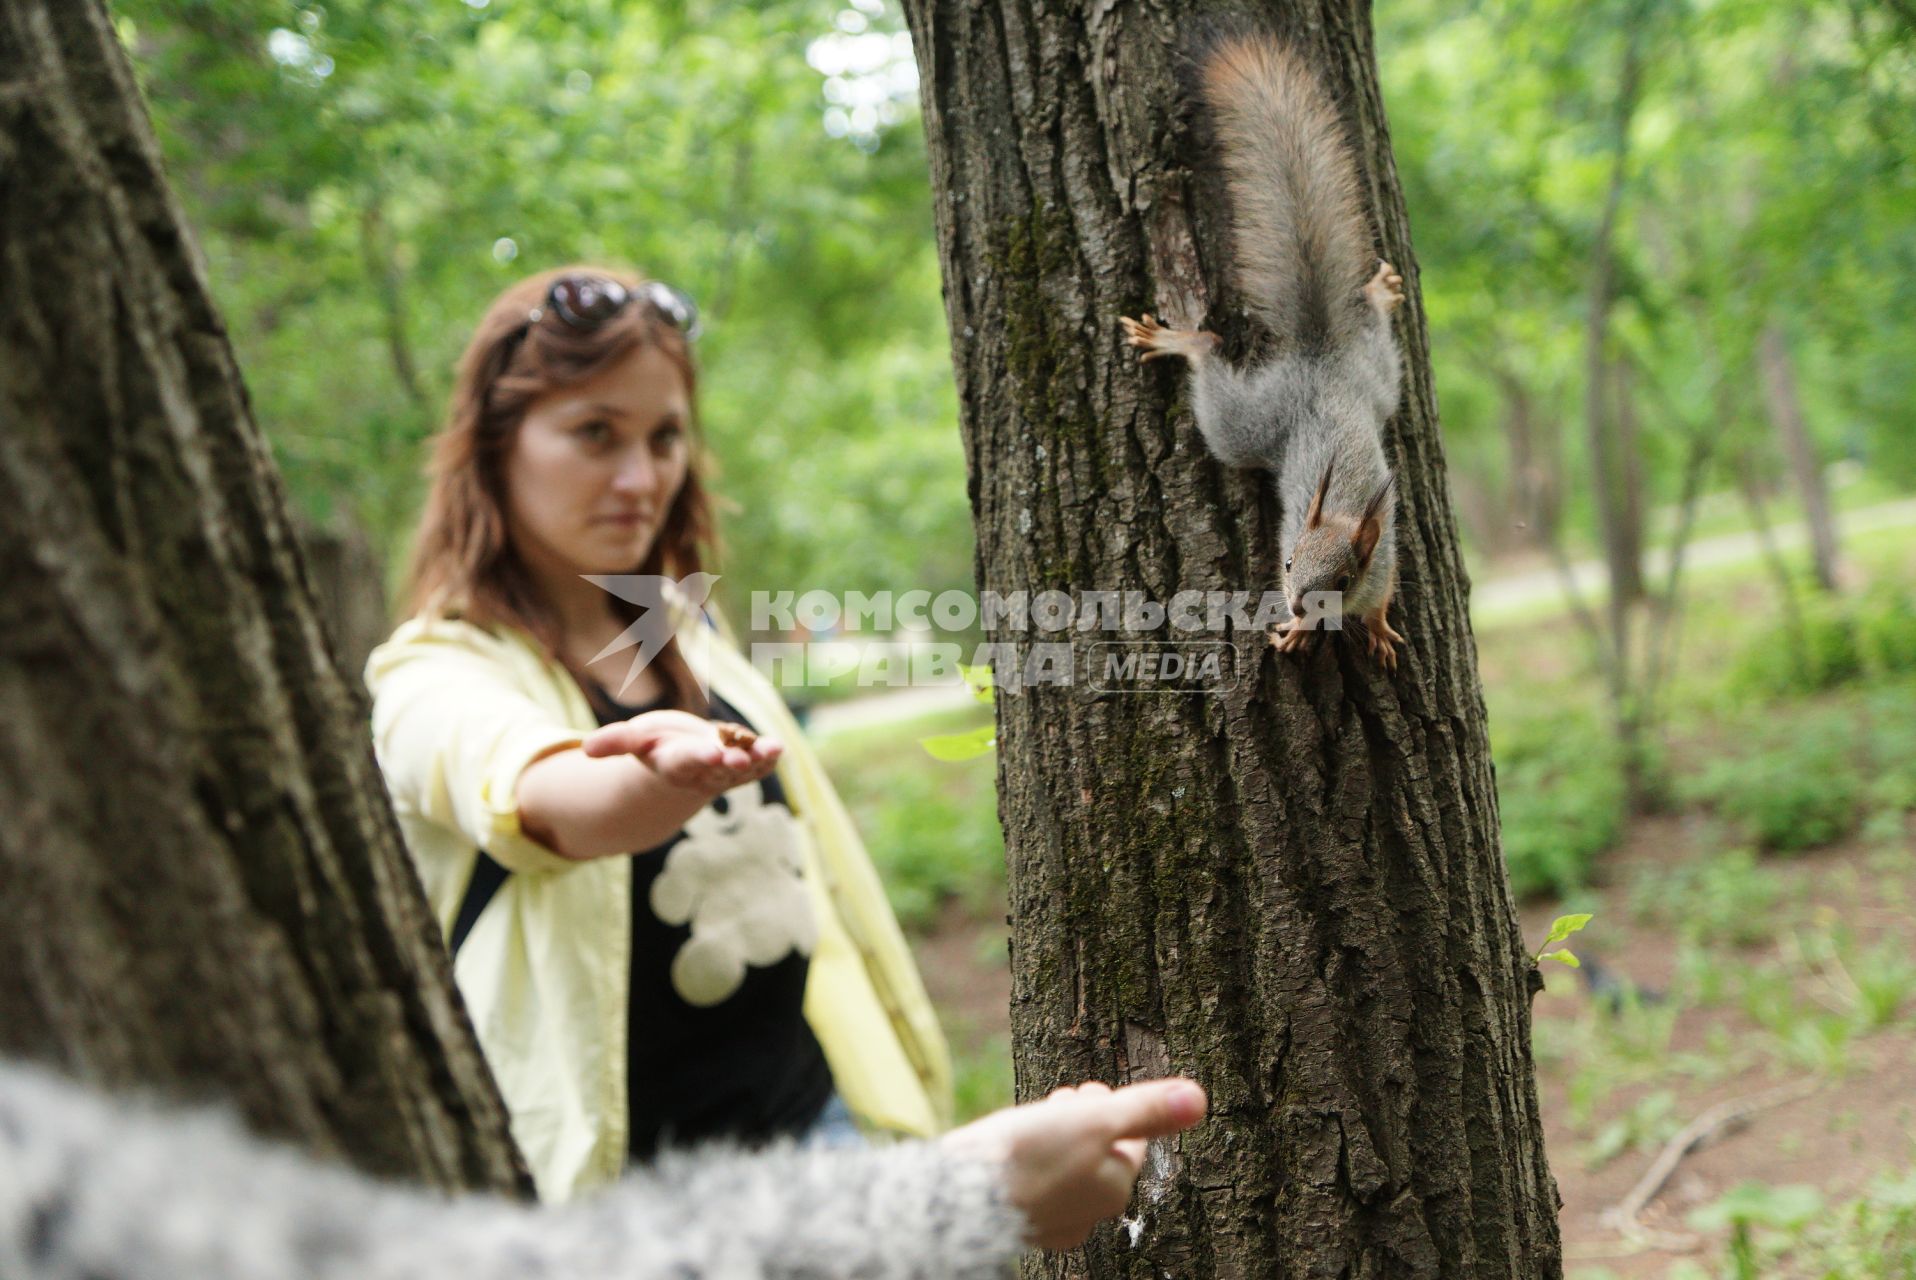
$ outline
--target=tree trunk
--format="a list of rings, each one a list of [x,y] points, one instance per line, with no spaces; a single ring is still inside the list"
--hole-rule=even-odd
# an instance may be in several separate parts
[[[1738,461],[1739,489],[1765,564],[1777,588],[1783,623],[1784,640],[1788,646],[1796,676],[1807,685],[1814,681],[1813,657],[1809,649],[1807,619],[1795,581],[1769,515],[1762,478],[1747,452]]]
[[[314,591],[319,618],[332,645],[342,679],[357,688],[371,651],[390,634],[392,620],[386,597],[384,567],[363,526],[353,516],[341,514],[325,525],[295,517],[299,544]]]
[[[1513,509],[1522,525],[1522,545],[1545,549],[1557,540],[1561,489],[1561,446],[1553,409],[1540,418],[1534,393],[1521,378],[1502,372],[1497,377],[1504,394],[1503,421],[1509,457]]]
[[[156,146],[110,20],[96,0],[18,0],[0,11],[0,321],[0,569],[0,810],[0,974],[0,1050],[50,1061],[94,1081],[231,1099],[255,1127],[383,1174],[450,1187],[526,1188],[500,1098],[476,1046],[372,758],[363,692],[330,659],[282,497],[192,244],[161,176]]]
[[[1619,549],[1618,560],[1636,576],[1639,595],[1648,594],[1642,575],[1646,512],[1646,499],[1641,430],[1637,410],[1634,368],[1628,356],[1621,356],[1610,365],[1612,380],[1611,424],[1613,429],[1612,454],[1616,483],[1614,494],[1618,526],[1615,535]]]
[[[1609,395],[1608,321],[1614,293],[1614,237],[1628,169],[1631,124],[1636,110],[1641,69],[1639,25],[1633,23],[1624,38],[1613,124],[1611,169],[1604,205],[1593,242],[1585,343],[1585,418],[1590,474],[1609,579],[1609,608],[1612,631],[1623,655],[1630,607],[1645,596],[1640,547],[1628,509],[1625,469],[1630,462],[1616,436],[1619,419]]]
[[[1824,474],[1805,423],[1787,340],[1780,325],[1772,320],[1762,331],[1758,352],[1771,419],[1777,431],[1798,490],[1811,537],[1813,567],[1817,583],[1826,593],[1837,590],[1838,543]]]
[[[1561,1275],[1555,1186],[1545,1162],[1530,1050],[1529,990],[1536,982],[1507,889],[1464,576],[1446,486],[1415,267],[1376,80],[1367,6],[1348,0],[1312,0],[1278,16],[1344,108],[1385,255],[1411,282],[1399,328],[1407,351],[1406,405],[1387,434],[1398,477],[1403,667],[1386,676],[1347,641],[1279,659],[1259,631],[1235,628],[1239,683],[1213,695],[1099,693],[1086,678],[1098,634],[987,628],[994,643],[1071,640],[1073,680],[999,697],[999,799],[1011,870],[1014,1058],[1021,1097],[1077,1080],[1194,1072],[1213,1091],[1213,1120],[1148,1169],[1133,1224],[1098,1233],[1084,1251],[1033,1260],[1028,1274],[1054,1276],[1540,1277]],[[1178,397],[1177,372],[1140,367],[1120,341],[1116,317],[1145,311],[1250,337],[1225,304],[1227,213],[1219,173],[1202,159],[1174,75],[1179,33],[1164,10],[1051,0],[907,0],[919,68],[978,547],[978,583],[988,593],[1133,590],[1165,603],[1180,589],[1257,590],[1277,583],[1277,510],[1265,485],[1212,463]]]

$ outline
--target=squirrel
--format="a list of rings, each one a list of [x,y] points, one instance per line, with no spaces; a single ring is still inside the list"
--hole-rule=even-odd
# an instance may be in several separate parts
[[[1165,328],[1149,314],[1119,322],[1143,362],[1175,355],[1187,361],[1195,420],[1210,451],[1226,465],[1271,469],[1282,505],[1285,593],[1292,615],[1270,638],[1280,653],[1301,649],[1313,634],[1318,593],[1340,592],[1343,616],[1360,619],[1369,653],[1388,670],[1396,667],[1396,646],[1406,641],[1385,618],[1396,584],[1394,479],[1383,452],[1382,427],[1398,408],[1401,359],[1389,316],[1403,300],[1402,276],[1373,254],[1356,171],[1337,113],[1304,61],[1273,37],[1262,34],[1227,38],[1204,54],[1199,64],[1201,95],[1213,118],[1231,200],[1236,285],[1277,345],[1270,359],[1241,370],[1222,359],[1218,334]]]

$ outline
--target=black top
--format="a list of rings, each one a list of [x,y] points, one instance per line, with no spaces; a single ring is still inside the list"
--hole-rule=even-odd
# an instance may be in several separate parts
[[[804,1132],[820,1114],[834,1090],[828,1064],[802,1010],[814,924],[796,866],[763,866],[766,850],[790,847],[790,810],[776,773],[758,782],[756,803],[738,791],[719,796],[668,840],[632,857],[632,958],[629,1000],[628,1087],[631,1156],[646,1160],[663,1145],[681,1145],[722,1137],[752,1143]],[[589,688],[590,701],[602,725],[622,720],[663,705],[630,706],[613,701],[602,689]],[[715,696],[707,718],[751,726],[735,709]],[[765,964],[735,962],[754,947]],[[680,959],[699,925],[701,945]],[[725,891],[728,865],[740,876]],[[738,941],[741,931],[757,939],[748,947]]]

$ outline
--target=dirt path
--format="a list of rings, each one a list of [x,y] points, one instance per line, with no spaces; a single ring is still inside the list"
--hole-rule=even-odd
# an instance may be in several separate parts
[[[1510,613],[1525,612],[1543,602],[1562,597],[1562,577],[1554,567],[1510,575],[1488,577],[1472,585],[1471,602],[1473,621],[1480,625]],[[1687,572],[1705,571],[1755,560],[1762,555],[1762,547],[1754,532],[1718,535],[1692,542],[1685,551],[1684,561]],[[1845,537],[1881,530],[1916,525],[1916,497],[1885,503],[1837,515],[1839,534]],[[1587,600],[1601,599],[1606,587],[1606,569],[1600,560],[1585,560],[1571,565],[1571,573],[1580,594]],[[1777,526],[1775,536],[1779,547],[1787,553],[1808,544],[1807,525],[1796,522]],[[1669,552],[1660,546],[1645,553],[1645,573],[1655,580],[1668,573]]]

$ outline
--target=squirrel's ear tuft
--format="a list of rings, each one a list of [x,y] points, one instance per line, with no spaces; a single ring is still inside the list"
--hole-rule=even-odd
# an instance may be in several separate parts
[[[1387,473],[1386,477],[1365,508],[1362,519],[1367,520],[1376,519],[1381,520],[1388,509],[1394,494],[1395,478],[1394,473]]]
[[[1366,506],[1351,539],[1354,552],[1360,564],[1367,567],[1381,538],[1383,518],[1390,508],[1390,500],[1394,490],[1395,476],[1390,474]]]
[[[1305,528],[1317,528],[1322,524],[1323,508],[1334,465],[1334,457],[1332,462],[1327,464],[1306,514]]]

